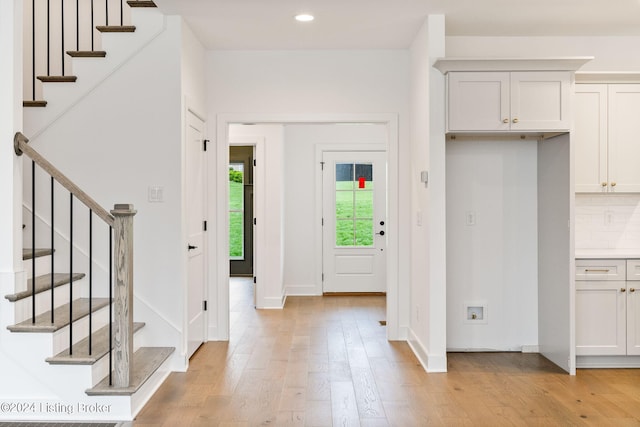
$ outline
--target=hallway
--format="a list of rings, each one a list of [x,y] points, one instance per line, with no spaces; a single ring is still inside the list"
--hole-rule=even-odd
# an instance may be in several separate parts
[[[449,374],[426,374],[405,342],[386,342],[385,327],[380,324],[385,312],[385,297],[288,297],[285,310],[254,310],[251,279],[234,280],[231,286],[231,341],[206,343],[193,355],[188,373],[173,373],[132,423],[135,427],[182,426],[390,426],[457,425],[491,426],[502,425],[640,425],[640,370],[580,370],[577,377],[571,377],[539,355],[514,353],[449,353]]]

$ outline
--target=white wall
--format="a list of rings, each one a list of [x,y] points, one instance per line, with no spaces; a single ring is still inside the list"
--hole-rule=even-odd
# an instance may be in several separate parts
[[[466,139],[447,141],[446,167],[447,185],[447,347],[452,350],[487,350],[520,351],[523,345],[536,346],[538,342],[538,316],[537,295],[538,291],[537,164],[537,142],[529,140],[478,140]],[[486,305],[485,322],[468,322],[465,307],[467,303],[471,305]],[[468,215],[474,215],[474,225],[468,223]]]
[[[640,43],[640,37],[496,37],[484,37],[457,36],[446,38],[447,57],[544,57],[573,56],[592,56],[596,58],[584,65],[580,71],[640,71],[640,52],[637,47]]]
[[[444,115],[444,77],[431,66],[436,58],[444,56],[444,16],[429,16],[416,36],[410,49],[411,67],[410,71],[411,97],[411,145],[410,178],[411,198],[410,205],[411,248],[410,309],[405,314],[410,326],[409,343],[425,368],[431,372],[443,372],[447,370],[446,353],[446,305],[445,166]],[[428,186],[419,181],[422,170],[430,173]]]
[[[356,125],[340,124],[290,124],[285,126],[284,143],[284,177],[285,189],[284,198],[285,202],[284,217],[286,225],[284,232],[285,243],[284,248],[285,261],[284,268],[284,283],[288,295],[322,295],[322,286],[317,281],[316,261],[323,255],[317,252],[318,244],[316,240],[318,227],[315,189],[317,172],[320,166],[316,157],[316,145],[321,144],[387,144],[387,127],[381,124]]]

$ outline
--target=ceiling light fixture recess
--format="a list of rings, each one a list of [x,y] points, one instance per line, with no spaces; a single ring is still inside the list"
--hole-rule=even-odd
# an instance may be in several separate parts
[[[307,14],[299,14],[295,16],[295,20],[296,20],[300,22],[309,22],[314,20],[315,19],[313,15]]]

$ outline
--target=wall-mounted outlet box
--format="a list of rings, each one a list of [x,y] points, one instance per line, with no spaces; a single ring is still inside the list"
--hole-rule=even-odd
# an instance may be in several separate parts
[[[470,302],[464,304],[464,323],[471,324],[488,324],[488,316],[487,303],[482,303]]]

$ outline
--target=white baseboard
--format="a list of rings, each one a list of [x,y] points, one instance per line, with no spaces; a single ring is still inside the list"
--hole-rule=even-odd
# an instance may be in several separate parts
[[[443,355],[430,355],[413,331],[409,329],[408,333],[409,337],[407,341],[410,347],[427,373],[447,373],[447,362],[446,353]]]
[[[314,284],[308,284],[306,285],[287,285],[285,289],[287,296],[322,296],[322,289],[318,289]]]
[[[539,345],[523,345],[521,350],[523,354],[524,353],[538,353],[540,352],[540,348]]]

